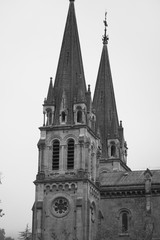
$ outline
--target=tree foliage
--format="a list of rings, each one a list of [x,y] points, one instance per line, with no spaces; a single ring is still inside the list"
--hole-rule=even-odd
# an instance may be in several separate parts
[[[22,240],[31,240],[32,238],[32,234],[30,229],[29,228],[28,224],[27,223],[25,230],[24,231],[19,233],[19,239]]]
[[[0,240],[14,240],[14,238],[10,237],[5,237],[5,230],[4,229],[0,229]]]
[[[14,238],[10,237],[5,237],[5,240],[14,240]]]
[[[5,238],[5,230],[4,229],[0,229],[0,240],[4,240]]]
[[[0,209],[0,216],[1,218],[4,214],[2,209]]]

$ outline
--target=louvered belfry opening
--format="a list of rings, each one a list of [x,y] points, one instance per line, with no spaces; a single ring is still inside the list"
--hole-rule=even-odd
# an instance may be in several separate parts
[[[55,140],[53,143],[53,148],[52,163],[52,170],[59,170],[59,156],[60,144],[58,140]]]
[[[72,139],[71,138],[68,142],[67,157],[67,169],[74,169],[74,140]]]

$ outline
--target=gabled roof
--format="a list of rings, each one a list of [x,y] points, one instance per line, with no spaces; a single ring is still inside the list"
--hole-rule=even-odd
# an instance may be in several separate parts
[[[145,171],[141,171],[143,170],[139,171],[123,172],[110,172],[104,173],[101,177],[101,186],[107,186],[105,187],[115,186],[113,187],[132,185],[141,185],[145,183]],[[152,176],[151,180],[152,184],[160,184],[160,170],[152,170],[150,171],[152,175]]]
[[[119,125],[118,117],[114,92],[112,78],[110,66],[109,58],[108,54],[107,41],[104,41],[100,63],[97,80],[95,90],[93,101],[93,106],[96,112],[97,120],[97,129],[100,133],[101,140],[102,144],[102,157],[107,157],[107,139],[114,139],[118,137],[118,133]]]
[[[67,111],[67,124],[73,124],[73,103],[84,103],[86,100],[85,94],[86,92],[86,86],[83,67],[81,52],[77,25],[74,5],[74,1],[70,0],[70,2],[68,14],[64,33],[61,50],[55,80],[53,89],[52,98],[54,99],[56,108],[55,115],[55,120],[54,124],[59,124],[59,119],[60,111],[62,104],[62,100],[65,95],[65,107]],[[49,87],[48,98],[51,102],[51,90]]]

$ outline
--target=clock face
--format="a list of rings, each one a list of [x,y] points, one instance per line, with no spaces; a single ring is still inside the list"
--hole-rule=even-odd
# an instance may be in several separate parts
[[[67,199],[63,197],[59,197],[55,199],[54,200],[52,203],[51,210],[54,216],[58,217],[62,217],[66,215],[69,211],[69,203]]]

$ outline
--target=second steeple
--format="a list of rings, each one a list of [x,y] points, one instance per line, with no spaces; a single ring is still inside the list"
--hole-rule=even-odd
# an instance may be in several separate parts
[[[113,84],[111,71],[109,58],[107,45],[108,43],[107,27],[108,25],[106,19],[106,13],[104,22],[105,28],[103,39],[103,47],[102,52],[99,69],[97,79],[94,96],[93,103],[94,108],[96,112],[96,131],[100,138],[102,146],[102,163],[104,159],[104,161],[107,166],[109,170],[116,170],[118,171],[124,169],[129,169],[126,165],[126,161],[127,149],[125,141],[124,141],[122,124],[119,124],[115,98]]]

